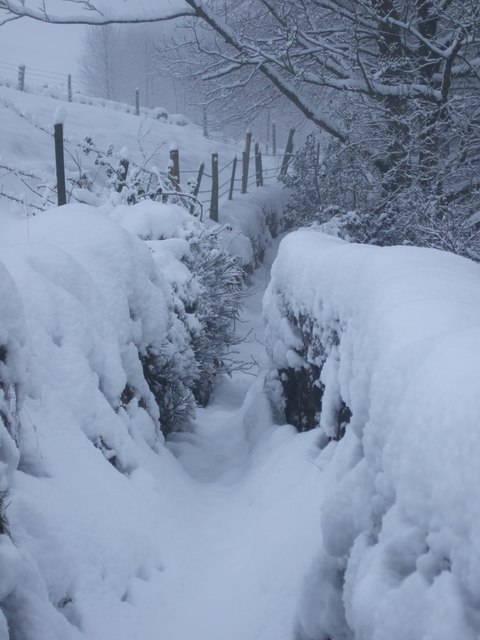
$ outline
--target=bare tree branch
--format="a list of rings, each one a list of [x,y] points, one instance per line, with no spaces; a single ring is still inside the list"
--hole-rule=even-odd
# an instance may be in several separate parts
[[[14,2],[10,0],[0,0],[0,12],[4,12],[6,16],[0,19],[0,26],[11,20],[25,17],[42,22],[67,25],[72,24],[97,25],[97,26],[115,24],[135,24],[154,23],[177,19],[194,15],[191,10],[185,9],[154,11],[141,15],[136,14],[115,16],[111,15],[103,15],[90,1],[63,0],[67,2],[80,5],[86,12],[82,14],[64,16],[48,12],[45,2],[41,9],[31,9],[21,2]]]

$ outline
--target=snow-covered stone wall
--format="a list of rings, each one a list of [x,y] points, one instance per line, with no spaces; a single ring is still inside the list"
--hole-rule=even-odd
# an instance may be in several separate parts
[[[479,638],[480,626],[480,503],[477,496],[480,474],[480,266],[457,256],[432,250],[403,247],[383,248],[350,244],[311,230],[300,230],[283,239],[264,301],[269,349],[273,367],[287,378],[300,370],[318,371],[316,383],[321,397],[312,426],[319,426],[319,489],[325,496],[322,514],[323,541],[318,541],[321,552],[306,587],[299,618],[299,637],[368,640],[442,640]]]

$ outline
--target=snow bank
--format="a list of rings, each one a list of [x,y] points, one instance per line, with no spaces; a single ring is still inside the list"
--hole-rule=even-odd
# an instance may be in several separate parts
[[[99,210],[83,205],[68,205],[32,219],[19,220],[3,212],[0,218],[2,244],[0,334],[0,492],[7,492],[7,517],[14,546],[0,526],[0,600],[12,635],[28,639],[81,637],[79,629],[130,639],[138,626],[121,600],[128,603],[128,581],[147,563],[153,572],[162,564],[156,532],[162,526],[159,511],[152,506],[159,498],[153,487],[164,481],[172,464],[171,456],[164,450],[161,430],[167,403],[158,404],[148,368],[161,368],[175,360],[175,375],[160,388],[164,397],[189,396],[197,370],[189,330],[176,309],[178,293],[172,275],[181,273],[185,283],[195,279],[179,257],[183,255],[178,247],[163,249],[161,266],[155,259],[150,247]],[[6,638],[6,620],[0,614],[0,637]],[[111,623],[118,618],[125,629],[112,631]],[[177,211],[177,228],[181,228],[186,219]],[[170,232],[175,213],[170,211]],[[98,621],[106,611],[104,624]]]
[[[289,192],[285,189],[283,184],[278,182],[261,188],[253,188],[246,194],[236,194],[234,200],[223,200],[221,204],[219,220],[222,225],[226,225],[225,242],[231,252],[241,257],[243,264],[248,265],[252,268],[262,262],[266,248],[273,237],[277,235],[280,224],[280,219],[289,196]]]
[[[264,301],[267,340],[274,367],[283,372],[284,380],[303,369],[320,372],[314,382],[324,396],[316,418],[322,450],[315,463],[322,469],[325,496],[322,513],[323,546],[306,587],[300,620],[300,638],[353,638],[360,640],[441,640],[478,638],[480,627],[480,505],[474,493],[480,482],[480,405],[478,387],[480,372],[480,266],[467,260],[438,251],[405,247],[383,248],[348,244],[315,231],[300,230],[283,239]]]

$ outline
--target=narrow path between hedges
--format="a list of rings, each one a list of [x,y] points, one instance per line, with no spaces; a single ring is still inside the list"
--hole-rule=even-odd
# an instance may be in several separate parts
[[[254,274],[239,334],[248,336],[238,349],[238,359],[259,363],[250,373],[238,372],[221,382],[209,407],[199,410],[193,433],[173,434],[166,444],[180,462],[185,472],[185,522],[171,526],[172,545],[167,551],[159,616],[161,623],[158,637],[173,640],[293,640],[295,636],[296,612],[302,593],[302,587],[320,546],[320,472],[311,459],[317,454],[315,433],[299,434],[290,426],[273,426],[268,402],[262,392],[264,381],[262,369],[266,361],[261,314],[261,299],[269,278],[269,269],[264,265]],[[270,264],[275,253],[273,249],[267,259]]]

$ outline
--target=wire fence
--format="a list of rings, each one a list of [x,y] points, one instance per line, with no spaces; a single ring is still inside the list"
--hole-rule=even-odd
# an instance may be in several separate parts
[[[75,92],[87,96],[89,92],[88,86],[84,82],[76,77],[74,82],[72,75],[30,66],[20,65],[0,60],[0,84],[28,92],[45,92],[44,89],[55,94],[63,92],[63,98],[68,100],[68,86],[75,86]]]
[[[293,140],[294,130],[291,129],[283,155],[276,154],[276,141],[269,156],[267,147],[255,142],[253,155],[251,151],[252,145],[252,133],[246,133],[245,148],[240,158],[236,156],[220,167],[217,153],[212,154],[211,171],[205,171],[205,163],[202,163],[200,170],[187,169],[180,172],[179,155],[177,150],[170,153],[177,153],[175,163],[171,154],[172,167],[166,177],[173,187],[172,193],[163,190],[162,199],[173,194],[177,199],[182,198],[191,203],[188,207],[191,211],[197,206],[202,212],[206,209],[212,219],[218,220],[219,201],[233,199],[234,194],[245,193],[253,186],[260,187],[276,182],[285,175],[293,149]],[[140,115],[153,110],[144,108],[139,109],[138,92],[135,106],[119,103],[88,95],[88,89],[84,83],[64,74],[35,67],[28,67],[0,60],[0,84],[22,91],[47,95],[54,98],[98,106],[108,107]],[[181,178],[186,177],[186,190],[182,190]],[[4,192],[0,189],[0,196],[5,196]],[[261,154],[262,145],[266,153]],[[267,166],[263,167],[264,159]]]
[[[253,187],[257,188],[272,184],[282,178],[287,171],[290,158],[293,152],[293,141],[294,129],[290,130],[286,147],[282,155],[272,156],[263,155],[260,149],[260,144],[255,144],[255,152],[252,154],[247,152],[251,149],[251,134],[247,133],[245,144],[245,149],[240,159],[236,156],[220,167],[218,154],[212,153],[210,173],[204,170],[205,163],[202,163],[201,169],[197,173],[197,180],[194,187],[196,197],[201,201],[204,209],[208,211],[211,219],[218,220],[218,210],[219,202],[233,199],[235,194],[246,193]],[[208,188],[203,187],[203,179],[209,180],[210,184]],[[189,170],[182,172],[188,175],[196,172]],[[181,179],[180,173],[176,178],[180,185]],[[265,158],[267,166],[263,168]]]
[[[219,168],[218,154],[212,154],[211,171],[205,171],[203,162],[201,171],[188,170],[181,172],[189,175],[197,173],[197,181],[195,185],[195,193],[213,220],[218,218],[218,202],[226,199],[230,200],[234,199],[234,194],[245,193],[253,187],[260,187],[272,184],[280,179],[287,171],[290,158],[293,152],[293,140],[294,130],[291,128],[285,150],[279,155],[268,154],[268,146],[258,143],[252,144],[252,133],[246,133],[245,147],[240,157],[236,156]],[[210,181],[208,188],[204,187],[204,180]],[[250,153],[253,145],[254,153]],[[260,150],[264,148],[265,154]]]
[[[113,109],[113,110],[140,115],[147,115],[153,113],[152,109],[138,105],[136,93],[132,95],[132,104],[109,99],[93,95],[91,89],[88,84],[72,74],[67,74],[24,65],[20,65],[0,60],[0,85],[30,93],[44,95],[56,99]]]

